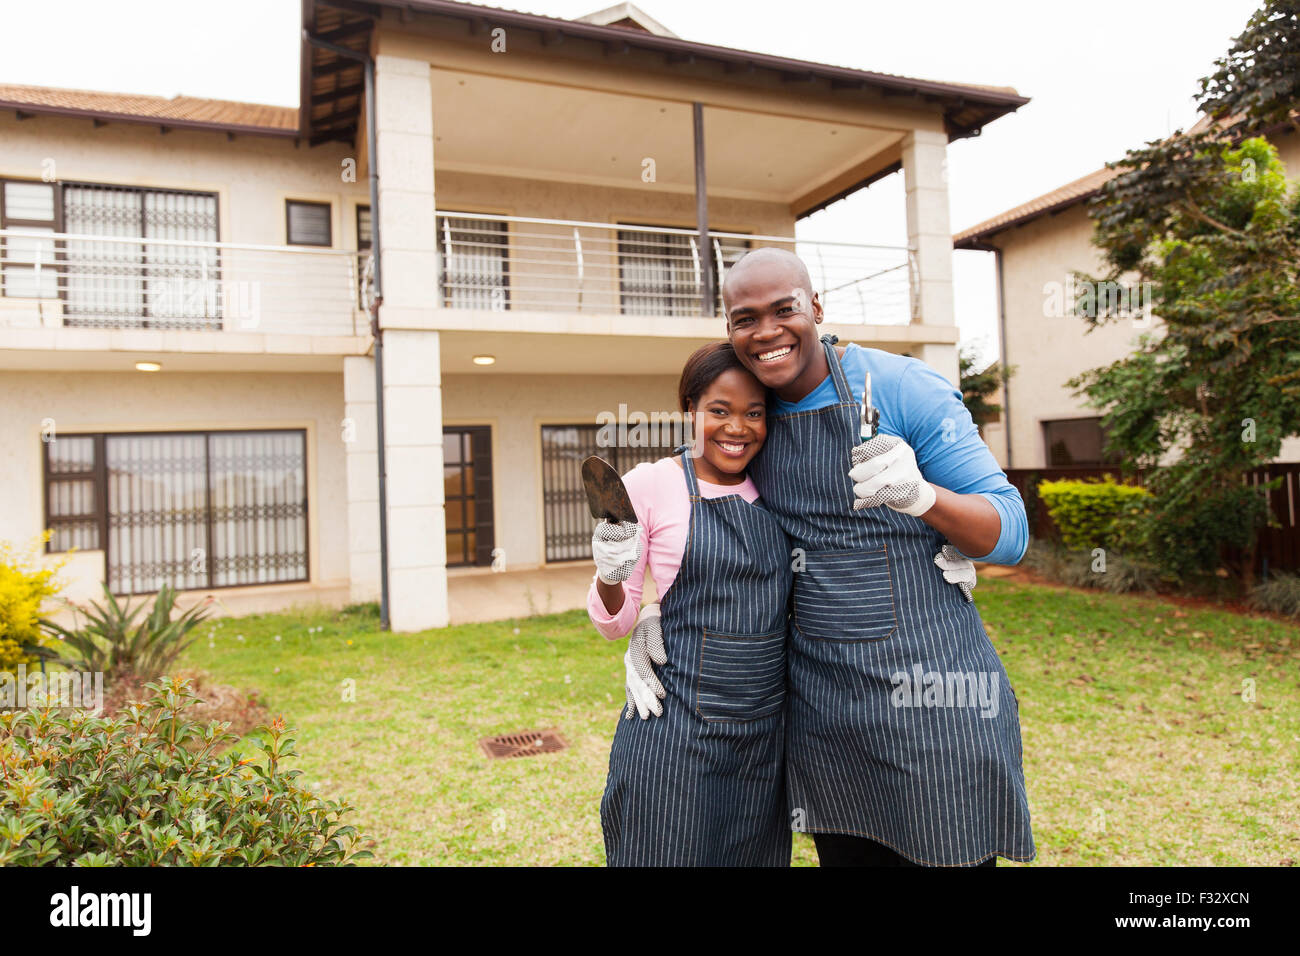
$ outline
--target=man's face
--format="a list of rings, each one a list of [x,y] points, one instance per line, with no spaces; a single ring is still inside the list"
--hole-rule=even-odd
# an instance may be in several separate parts
[[[765,386],[776,391],[783,398],[798,400],[824,377],[823,370],[802,394],[797,394],[810,372],[817,373],[823,353],[818,340],[817,323],[822,318],[822,308],[817,296],[807,289],[798,269],[784,263],[771,262],[736,270],[729,275],[724,298],[726,310],[728,337],[739,358]]]

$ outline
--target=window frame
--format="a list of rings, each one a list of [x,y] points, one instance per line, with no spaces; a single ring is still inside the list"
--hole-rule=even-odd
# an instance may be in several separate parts
[[[677,301],[678,293],[669,291],[665,295],[673,297],[667,312],[629,312],[627,306],[628,294],[625,284],[624,260],[626,255],[625,246],[640,244],[647,246],[664,243],[665,261],[672,248],[664,241],[679,238],[686,241],[688,248],[692,239],[698,238],[698,233],[684,235],[679,231],[689,227],[659,223],[650,223],[619,220],[615,225],[619,227],[615,235],[616,254],[618,263],[619,312],[624,315],[667,315],[673,317],[699,317],[699,311],[703,282],[695,283],[689,304]],[[714,279],[714,311],[720,317],[722,313],[721,284],[718,273],[725,272],[728,243],[743,243],[742,255],[754,248],[752,239],[718,239],[723,255],[724,262],[713,261]],[[641,229],[664,230],[679,230],[657,233],[640,231]],[[743,234],[743,230],[717,230]],[[645,238],[638,242],[634,237],[625,239],[625,235],[632,237],[641,236]]]
[[[47,182],[41,179],[30,179],[14,177],[0,177],[0,230],[7,230],[12,227],[25,228],[49,228],[56,236],[63,232],[64,215],[62,182],[58,181]],[[50,186],[53,196],[53,218],[49,220],[34,220],[9,217],[5,195],[5,186],[11,183]],[[62,242],[54,238],[54,263],[51,267],[56,271],[56,298],[62,299],[64,295],[63,285],[57,280],[57,275],[63,271],[64,251]],[[41,300],[43,296],[12,296],[6,291],[5,268],[0,268],[0,297]],[[6,240],[0,237],[0,264],[4,261]],[[19,264],[18,270],[26,268]]]
[[[102,432],[68,432],[63,438],[90,438],[94,440],[94,461],[89,472],[50,474],[49,443],[42,441],[42,485],[44,528],[51,528],[54,523],[70,523],[95,518],[98,528],[99,550],[103,552],[103,583],[110,583],[110,555],[107,449],[107,439],[121,437],[200,436],[204,437],[206,461],[205,500],[205,534],[209,560],[206,567],[207,584],[190,590],[207,590],[243,587],[266,587],[312,581],[310,481],[311,477],[310,448],[306,427],[281,428],[179,429],[110,431]],[[213,575],[212,554],[213,522],[211,458],[211,437],[215,435],[234,435],[243,434],[264,435],[278,433],[299,434],[302,444],[303,480],[303,552],[304,577],[264,582],[221,584],[211,583]],[[65,481],[92,481],[96,512],[92,515],[51,516],[51,483]],[[68,554],[67,550],[53,551],[52,540],[44,544],[45,554]],[[114,592],[118,597],[157,592]]]
[[[212,222],[214,239],[191,241],[221,243],[221,204],[220,193],[214,190],[201,190],[160,186],[146,186],[78,180],[59,181],[58,211],[60,218],[60,232],[66,234],[66,216],[67,192],[69,188],[115,190],[137,194],[140,202],[139,234],[140,248],[139,262],[142,270],[141,275],[146,282],[150,276],[148,259],[145,252],[149,239],[156,238],[145,235],[148,216],[146,195],[151,193],[208,199],[212,201]],[[69,289],[66,283],[60,290],[60,297],[65,303],[63,321],[65,327],[85,327],[167,329],[166,325],[150,324],[159,317],[151,311],[147,296],[142,289],[139,325],[88,326],[79,321],[83,316],[69,300]],[[221,250],[217,250],[213,276],[218,283],[221,279],[223,263]],[[220,305],[212,318],[219,326],[224,320]],[[59,259],[66,262],[65,242],[60,242]],[[173,317],[162,317],[163,322],[174,321]]]
[[[652,462],[672,454],[673,448],[663,444],[641,446],[600,444],[600,434],[608,426],[604,424],[558,420],[538,422],[537,435],[541,461],[542,555],[544,565],[579,560],[590,560],[591,521],[586,499],[582,491],[581,463],[589,455],[597,454],[604,458],[622,475],[641,462]],[[559,444],[557,434],[573,429],[577,440],[572,444]]]
[[[357,304],[358,308],[364,312],[367,308],[364,276],[366,261],[374,257],[373,242],[373,233],[374,221],[370,205],[366,203],[356,203],[354,207],[354,233],[356,240],[356,250]],[[370,221],[369,235],[363,242],[361,226],[363,211]]]
[[[1106,450],[1108,437],[1100,416],[1076,416],[1068,418],[1040,419],[1040,425],[1043,443],[1045,468],[1068,468],[1077,467],[1084,468],[1111,467],[1121,463],[1121,459],[1114,455],[1107,457]],[[1101,437],[1097,461],[1074,461],[1068,464],[1053,463],[1050,425],[1065,425],[1090,422],[1096,425]]]
[[[332,202],[316,200],[305,200],[285,198],[285,246],[300,246],[316,248],[333,248],[333,241]],[[323,207],[326,211],[326,228],[327,238],[325,242],[315,242],[293,241],[291,210],[292,206],[300,206]]]
[[[447,220],[466,219],[473,220],[484,214],[459,210],[441,210],[435,217],[437,276],[440,300],[442,308],[463,308],[485,311],[475,305],[455,301],[456,296],[486,291],[490,302],[492,293],[496,289],[501,289],[501,311],[509,311],[512,307],[511,268],[511,233],[508,221],[482,220],[482,222],[499,227],[499,232],[485,233],[494,240],[481,242],[484,247],[500,246],[500,285],[486,285],[482,288],[449,288],[447,280],[449,268],[447,243],[451,243],[453,253],[458,242],[473,242],[477,240],[458,240],[456,236],[458,227],[451,225]],[[489,305],[487,311],[497,311]]]

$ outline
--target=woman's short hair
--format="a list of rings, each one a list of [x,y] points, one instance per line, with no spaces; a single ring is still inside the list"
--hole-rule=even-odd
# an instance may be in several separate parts
[[[681,412],[687,412],[692,404],[697,404],[702,393],[722,374],[731,369],[738,369],[752,375],[742,363],[729,342],[722,341],[708,344],[695,351],[688,359],[683,367],[678,390],[679,404]]]

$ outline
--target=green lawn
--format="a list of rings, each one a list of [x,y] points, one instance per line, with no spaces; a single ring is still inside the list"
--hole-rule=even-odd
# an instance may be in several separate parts
[[[622,643],[602,640],[580,611],[407,635],[381,634],[367,609],[294,615],[264,615],[210,622],[183,663],[205,669],[217,680],[257,691],[297,729],[302,779],[331,798],[345,797],[359,809],[350,819],[376,840],[375,861],[390,864],[600,864],[604,861],[598,813],[612,733],[622,705]],[[1026,774],[1039,856],[1035,865],[1102,864],[1276,864],[1300,860],[1300,678],[1296,628],[1275,621],[1180,608],[1163,602],[989,580],[977,589],[981,612],[1020,697]],[[558,728],[571,746],[559,754],[490,762],[476,745],[479,738],[511,730]],[[811,840],[796,834],[796,864],[815,864]],[[1254,701],[1241,699],[1245,679],[1254,680]],[[355,703],[344,700],[348,680],[355,681]]]

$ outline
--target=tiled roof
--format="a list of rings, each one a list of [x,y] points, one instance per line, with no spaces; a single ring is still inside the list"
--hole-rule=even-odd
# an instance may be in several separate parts
[[[88,116],[101,119],[166,124],[240,131],[294,134],[298,125],[298,110],[294,108],[184,96],[168,98],[158,96],[5,84],[0,84],[0,109]]]
[[[955,248],[970,248],[980,241],[994,234],[1052,212],[1056,212],[1085,201],[1097,193],[1105,183],[1119,174],[1119,170],[1103,168],[978,224],[955,235],[953,240]]]

